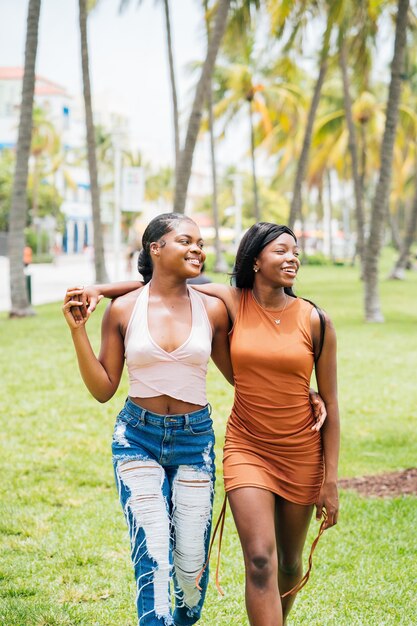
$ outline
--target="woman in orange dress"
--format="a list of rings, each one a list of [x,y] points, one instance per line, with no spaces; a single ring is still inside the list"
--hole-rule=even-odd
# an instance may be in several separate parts
[[[302,553],[314,506],[317,520],[323,519],[322,529],[336,525],[338,513],[337,470],[339,446],[339,421],[336,378],[336,336],[331,320],[311,303],[295,296],[292,289],[300,266],[297,240],[290,228],[270,223],[256,223],[243,237],[237,253],[234,274],[236,287],[217,284],[198,285],[197,289],[223,299],[231,319],[230,346],[235,386],[235,399],[227,426],[223,460],[225,488],[242,545],[246,572],[245,599],[250,626],[281,626],[285,623],[297,591],[307,578],[302,579]],[[327,420],[315,422],[309,398],[310,379],[314,367],[319,393],[326,405]],[[110,290],[89,291],[90,307],[94,309],[99,292],[109,296],[118,295],[114,287]],[[119,288],[123,294],[129,287],[125,284]]]
[[[259,222],[244,235],[237,254],[234,274],[237,287],[223,289],[223,298],[233,322],[230,345],[235,385],[235,400],[227,426],[223,461],[225,488],[241,541],[246,569],[246,605],[251,626],[275,626],[284,624],[294,600],[295,594],[286,594],[300,583],[302,572],[302,553],[314,505],[317,519],[322,517],[324,508],[326,517],[323,528],[336,524],[338,513],[337,472],[339,441],[339,422],[336,381],[336,336],[331,322],[326,314],[324,339],[318,311],[311,303],[294,296],[292,289],[300,265],[296,237],[289,228]],[[309,396],[310,380],[314,366],[316,374],[318,390],[326,405],[327,417],[320,434],[314,425]]]

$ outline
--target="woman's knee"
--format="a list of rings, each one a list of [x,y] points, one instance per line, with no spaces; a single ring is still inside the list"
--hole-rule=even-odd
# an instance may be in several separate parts
[[[297,554],[293,555],[285,554],[285,552],[280,552],[278,560],[278,564],[279,570],[282,574],[289,576],[295,576],[299,574],[302,569],[302,555]]]
[[[264,549],[252,550],[247,554],[245,560],[246,564],[247,574],[253,584],[258,587],[263,587],[267,585],[271,579],[275,580],[277,571],[277,561],[276,556],[273,550]]]

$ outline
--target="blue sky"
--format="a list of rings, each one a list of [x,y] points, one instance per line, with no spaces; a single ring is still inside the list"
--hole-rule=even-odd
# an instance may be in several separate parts
[[[131,0],[130,6],[121,16],[118,12],[119,0],[99,0],[98,5],[89,19],[90,56],[93,94],[104,94],[111,103],[113,111],[127,114],[131,121],[133,147],[141,150],[148,161],[172,164],[173,148],[171,102],[162,0],[143,0],[138,10],[138,0]],[[37,73],[64,85],[73,95],[82,94],[78,23],[78,0],[42,0],[37,69]],[[193,96],[193,85],[197,78],[190,75],[187,65],[205,57],[205,36],[200,0],[171,0],[172,24],[177,79],[183,132],[186,126],[188,108]],[[0,0],[0,66],[23,66],[27,7],[29,0]],[[219,159],[240,167],[246,165],[247,149],[246,135],[249,131],[245,124],[236,132],[230,132],[227,141],[221,144]],[[387,76],[387,63],[392,56],[392,30],[390,40],[383,36],[384,44],[380,46],[377,77]],[[201,147],[196,154],[200,163],[206,160],[207,148]]]
[[[89,19],[90,56],[93,91],[98,94],[105,93],[115,111],[128,114],[131,119],[134,140],[148,158],[167,162],[172,149],[171,115],[163,3],[147,0],[137,9],[138,0],[131,0],[130,6],[121,16],[118,12],[119,0],[101,0]],[[36,72],[65,86],[71,94],[81,94],[81,77],[78,23],[78,0],[42,0],[38,55]],[[175,0],[171,3],[177,77],[179,89],[180,106],[184,110],[191,100],[193,79],[186,68],[189,63],[203,58],[205,49],[201,7],[198,0]],[[0,66],[19,66],[23,65],[28,0],[0,0]]]

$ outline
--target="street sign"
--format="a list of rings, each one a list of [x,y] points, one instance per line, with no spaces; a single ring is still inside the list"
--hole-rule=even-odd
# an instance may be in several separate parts
[[[122,171],[121,190],[121,210],[128,212],[139,212],[143,209],[144,193],[144,170],[140,167],[124,167]]]

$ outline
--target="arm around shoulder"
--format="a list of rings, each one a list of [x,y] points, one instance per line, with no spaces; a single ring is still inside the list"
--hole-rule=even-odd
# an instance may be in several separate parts
[[[234,385],[233,372],[230,357],[229,339],[228,334],[230,326],[230,320],[225,306],[223,302],[216,298],[205,297],[207,311],[213,328],[212,351],[211,356],[213,361],[226,379],[232,385]]]
[[[192,285],[192,288],[209,296],[213,296],[221,300],[226,307],[230,319],[234,320],[239,304],[241,290],[231,286],[218,283],[206,283],[208,284],[196,285]]]

